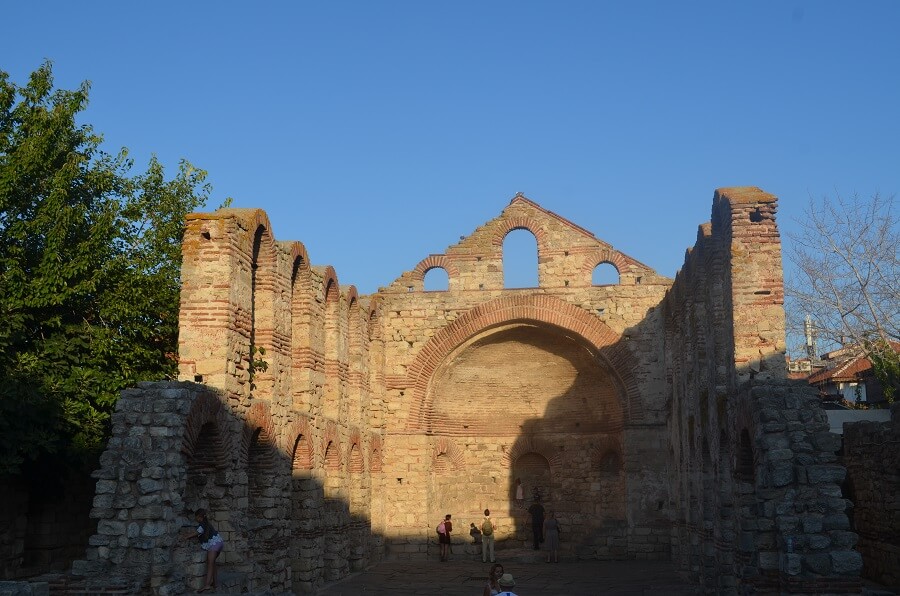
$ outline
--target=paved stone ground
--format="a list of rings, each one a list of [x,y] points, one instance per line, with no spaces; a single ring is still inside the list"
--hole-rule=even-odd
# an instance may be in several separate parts
[[[504,570],[513,575],[517,584],[513,591],[519,596],[627,595],[684,596],[699,594],[699,589],[681,580],[669,563],[628,561],[614,562],[563,560],[559,563],[508,561],[498,559],[504,566]],[[322,596],[416,596],[420,595],[465,596],[481,596],[490,566],[465,556],[443,563],[436,560],[420,561],[389,561],[380,563],[367,571],[355,574],[318,592]]]

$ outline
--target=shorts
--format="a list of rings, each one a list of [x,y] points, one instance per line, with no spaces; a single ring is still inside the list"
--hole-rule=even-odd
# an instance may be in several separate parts
[[[447,534],[439,534],[439,543],[442,544],[449,544],[451,543],[450,536]]]
[[[214,552],[218,552],[222,551],[224,546],[224,542],[222,538],[217,534],[213,536],[207,541],[201,544],[201,548],[204,550]]]

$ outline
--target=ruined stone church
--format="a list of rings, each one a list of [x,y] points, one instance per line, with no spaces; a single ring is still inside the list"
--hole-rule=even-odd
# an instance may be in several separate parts
[[[228,209],[190,215],[184,236],[179,354],[181,382],[146,384],[124,392],[114,416],[114,435],[102,459],[92,515],[100,521],[85,560],[76,563],[76,572],[123,572],[159,594],[197,586],[204,568],[195,547],[177,541],[194,508],[206,507],[228,544],[220,562],[243,575],[248,590],[309,592],[388,556],[418,561],[436,557],[435,524],[449,512],[460,530],[489,507],[498,526],[498,548],[523,543],[527,518],[515,496],[516,479],[558,516],[565,535],[562,555],[582,559],[669,560],[709,593],[859,591],[861,561],[839,487],[846,470],[836,463],[839,445],[809,389],[786,380],[782,268],[775,196],[750,187],[720,189],[675,280],[663,276],[580,227],[519,194],[495,217],[440,254],[430,255],[374,295],[362,296],[331,267],[314,264],[302,242],[276,240],[263,210]],[[509,231],[527,229],[537,239],[537,288],[504,289],[503,242]],[[447,290],[425,291],[423,277],[435,267],[447,272]],[[618,271],[618,284],[592,285],[592,273],[602,263]]]

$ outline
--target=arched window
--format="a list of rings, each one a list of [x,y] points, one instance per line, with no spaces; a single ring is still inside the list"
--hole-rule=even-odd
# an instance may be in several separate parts
[[[503,271],[505,288],[524,288],[539,287],[537,264],[538,260],[537,241],[532,231],[524,229],[516,229],[508,233],[503,242]]]
[[[605,262],[600,262],[595,268],[592,274],[592,285],[596,286],[607,285],[616,285],[620,282],[618,270],[611,263]]]
[[[441,267],[433,267],[426,272],[424,278],[424,291],[447,291],[449,288],[449,276],[447,271]]]

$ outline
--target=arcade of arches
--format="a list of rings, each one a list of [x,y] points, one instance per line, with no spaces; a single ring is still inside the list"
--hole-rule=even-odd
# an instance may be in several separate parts
[[[459,531],[491,508],[500,548],[526,544],[525,513],[513,499],[516,478],[558,515],[566,536],[562,555],[582,558],[670,560],[709,592],[858,590],[860,566],[839,490],[843,474],[824,418],[804,389],[785,380],[783,296],[775,198],[754,187],[717,190],[710,223],[703,224],[676,280],[664,277],[576,225],[518,194],[500,215],[440,254],[430,256],[373,295],[361,296],[330,267],[312,265],[304,244],[274,240],[264,212],[229,209],[189,216],[185,237],[178,383],[146,384],[123,393],[114,422],[114,436],[103,458],[92,515],[100,521],[86,559],[75,564],[81,574],[126,572],[161,594],[199,585],[202,568],[197,554],[172,542],[194,507],[207,507],[229,546],[220,561],[242,576],[247,590],[310,592],[384,557],[419,559],[435,554],[434,527],[445,512],[452,513]],[[504,288],[502,247],[508,232],[529,229],[537,243],[537,288]],[[601,263],[616,268],[619,283],[594,286],[592,275]],[[426,292],[422,281],[436,267],[446,272],[446,289]]]

